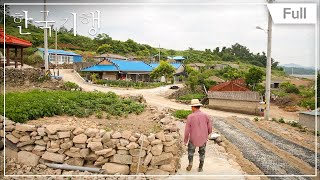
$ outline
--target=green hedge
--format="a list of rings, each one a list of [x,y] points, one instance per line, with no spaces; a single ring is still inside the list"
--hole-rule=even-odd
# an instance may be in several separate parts
[[[112,92],[105,93],[97,92],[68,91],[47,91],[33,90],[35,91],[23,92],[14,92],[6,94],[6,117],[16,122],[24,122],[28,120],[37,119],[43,117],[48,117],[56,115],[67,115],[81,117],[86,117],[100,111],[104,111],[108,114],[115,116],[121,116],[130,113],[140,114],[144,109],[144,105],[129,99],[125,99],[121,98]],[[4,114],[3,101],[1,101],[1,114]],[[3,93],[1,97],[3,100]]]
[[[102,80],[100,79],[96,81],[96,84],[104,85],[104,84],[111,87],[118,87],[129,88],[127,87],[139,89],[142,88],[152,88],[159,87],[164,85],[168,85],[166,83],[158,82],[136,82],[132,81],[116,80]]]
[[[200,93],[189,93],[191,94],[186,94],[179,97],[178,96],[178,100],[188,100],[197,99],[201,99],[205,97],[205,95]]]

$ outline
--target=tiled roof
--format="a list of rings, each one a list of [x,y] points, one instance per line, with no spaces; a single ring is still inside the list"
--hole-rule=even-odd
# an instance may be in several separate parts
[[[237,79],[239,80],[235,80],[222,83],[215,86],[213,86],[208,90],[211,91],[251,91],[245,86],[244,81],[243,79]]]
[[[74,53],[74,52],[62,50],[48,49],[48,53],[51,54],[67,55],[72,56],[81,56],[81,55]],[[38,48],[38,50],[41,50],[39,51],[44,52],[44,48]]]
[[[113,62],[112,63],[116,65],[119,71],[135,71],[150,72],[154,69],[149,65],[142,61],[138,61],[120,60],[116,60],[114,59],[109,61]]]
[[[93,65],[95,66],[91,66],[83,69],[80,71],[91,72],[89,71],[94,72],[101,72],[112,71],[110,72],[118,71],[117,67],[114,65]]]
[[[28,47],[32,46],[32,43],[29,41],[22,39],[19,38],[14,36],[8,35],[7,34],[5,35],[2,28],[0,28],[0,43],[3,44],[4,44],[4,36],[5,38],[5,43],[8,45],[14,45],[24,47]]]

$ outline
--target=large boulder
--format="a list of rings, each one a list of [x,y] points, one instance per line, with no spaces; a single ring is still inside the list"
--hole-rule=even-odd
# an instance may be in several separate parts
[[[122,164],[132,164],[132,156],[130,155],[126,155],[114,154],[110,159],[111,162]]]
[[[87,139],[87,135],[83,134],[80,134],[78,135],[73,138],[73,142],[76,143],[81,144],[86,143]]]
[[[38,156],[30,152],[25,151],[21,151],[19,152],[18,153],[18,162],[26,165],[34,167],[37,166],[40,158],[40,156]]]
[[[151,149],[151,153],[155,156],[157,156],[161,154],[163,149],[163,144],[156,144],[158,145],[154,145]]]
[[[151,165],[154,166],[168,164],[172,161],[173,157],[172,153],[162,153],[161,155],[157,156],[153,156],[151,161]]]
[[[17,122],[15,130],[16,129],[18,131],[26,132],[29,131],[36,131],[37,130],[35,126],[35,125],[22,124],[18,123]]]
[[[115,163],[107,163],[102,166],[102,169],[106,170],[105,171],[104,173],[106,174],[113,175],[118,173],[119,174],[124,175],[128,175],[130,173],[130,169],[128,165],[119,164]]]
[[[67,155],[61,154],[53,153],[46,151],[42,156],[43,159],[48,160],[53,162],[62,163],[63,163],[66,156]]]

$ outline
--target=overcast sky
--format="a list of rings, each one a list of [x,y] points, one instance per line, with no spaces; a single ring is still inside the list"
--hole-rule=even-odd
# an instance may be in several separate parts
[[[245,0],[241,1],[231,0],[202,1],[190,0],[177,0],[173,1],[153,0],[147,2],[178,2],[182,4],[168,5],[93,5],[79,6],[81,5],[48,6],[49,14],[49,20],[55,20],[57,26],[60,26],[65,18],[69,18],[65,25],[69,30],[73,24],[71,12],[77,13],[79,17],[83,13],[89,13],[97,10],[101,10],[101,27],[99,33],[105,33],[109,35],[114,39],[126,41],[129,37],[137,42],[149,44],[157,48],[159,44],[164,48],[184,50],[190,47],[201,50],[206,48],[213,49],[218,46],[231,46],[232,44],[239,43],[246,46],[254,53],[266,51],[267,34],[261,30],[257,30],[256,25],[267,29],[267,7],[263,4],[265,0]],[[282,64],[294,63],[306,66],[315,66],[315,25],[273,25],[272,57]],[[11,14],[20,13],[22,9],[29,11],[29,16],[36,20],[42,20],[43,16],[39,11],[43,10],[43,6],[34,6],[10,5]],[[93,37],[88,34],[90,24],[82,24],[78,16],[78,34]],[[207,5],[183,4],[183,3],[212,2],[218,4]],[[69,2],[109,2],[107,1],[68,1]],[[141,1],[130,1],[112,1],[115,2],[143,2]],[[66,1],[50,0],[46,2],[66,2]],[[313,0],[308,1],[295,1],[298,2],[320,2]],[[9,2],[23,2],[15,0]],[[281,2],[295,2],[282,0]],[[31,1],[34,2],[44,2],[42,1]]]

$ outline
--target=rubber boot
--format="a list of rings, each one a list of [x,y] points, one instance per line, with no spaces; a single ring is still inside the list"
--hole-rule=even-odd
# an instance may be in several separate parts
[[[189,161],[189,165],[187,166],[186,170],[189,171],[192,169],[192,165],[193,163]]]
[[[200,161],[198,169],[198,172],[202,172],[203,170],[204,161]]]

